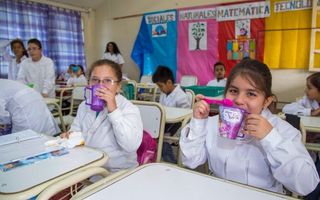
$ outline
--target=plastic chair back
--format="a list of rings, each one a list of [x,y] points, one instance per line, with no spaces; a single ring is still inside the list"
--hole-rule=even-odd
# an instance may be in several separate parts
[[[156,139],[158,140],[157,157],[156,162],[160,162],[161,158],[164,129],[165,123],[165,113],[164,109],[161,104],[155,102],[139,101],[132,101],[132,103],[136,105],[139,108],[141,116],[143,123],[143,129],[150,134],[151,137]]]
[[[197,85],[198,81],[197,77],[196,76],[188,75],[184,75],[186,76],[182,76],[180,81],[180,85],[183,87],[194,86],[192,85]]]

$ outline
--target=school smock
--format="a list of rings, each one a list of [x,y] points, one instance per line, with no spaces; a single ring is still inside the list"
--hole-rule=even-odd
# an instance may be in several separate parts
[[[264,109],[261,115],[267,119],[273,127],[272,131],[266,136],[260,140],[253,138],[247,141],[234,140],[223,138],[218,135],[218,115],[204,119],[198,119],[192,118],[190,124],[181,131],[180,146],[182,153],[182,160],[183,164],[191,168],[195,168],[201,164],[208,160],[209,168],[215,176],[260,188],[280,193],[284,193],[282,185],[288,189],[301,195],[305,195],[313,191],[319,182],[319,177],[313,161],[301,141],[301,133],[285,121],[274,115],[268,109]]]
[[[19,63],[17,63],[16,58],[11,56],[10,54],[6,49],[7,46],[10,45],[10,41],[5,41],[0,44],[0,50],[2,53],[5,61],[9,62],[8,73],[8,79],[13,80],[17,80],[18,73],[20,68],[20,63],[28,57],[25,56],[25,55],[22,56]]]
[[[214,79],[208,82],[207,85],[207,86],[211,86],[224,87],[226,86],[227,79],[225,78],[219,81],[216,79]]]
[[[311,100],[305,95],[303,98],[296,102],[295,102],[288,104],[285,105],[282,110],[284,113],[296,115],[310,116],[311,115],[311,111],[319,108],[319,102],[318,102],[315,100]]]
[[[0,79],[1,90],[0,91],[0,100],[2,109],[0,109],[1,112],[6,111],[10,116],[9,123],[11,123],[12,129],[11,133],[13,133],[29,129],[39,133],[43,133],[48,135],[52,135],[56,134],[60,132],[60,130],[48,108],[43,99],[41,95],[33,89],[23,84],[16,81],[4,79]],[[0,113],[0,124],[2,119],[4,113]]]
[[[140,145],[142,140],[143,127],[139,109],[124,97],[118,93],[116,96],[117,109],[110,113],[109,114],[107,108],[100,112],[96,118],[97,113],[89,108],[91,107],[82,102],[80,105],[75,119],[71,127],[70,131],[78,131],[82,132],[85,140],[85,145],[91,147],[99,149],[105,152],[109,156],[109,160],[105,165],[106,169],[112,172],[119,171],[117,170],[132,168],[138,166],[137,157],[136,152]]]
[[[54,65],[53,61],[49,58],[42,55],[41,59],[39,61],[35,62],[30,58],[25,59],[20,65],[20,69],[19,71],[17,80],[25,84],[29,84],[30,83],[34,84],[33,88],[41,94],[41,93],[48,94],[49,98],[54,98],[55,96],[55,74]]]
[[[176,85],[175,89],[169,94],[168,95],[162,92],[161,92],[159,100],[159,103],[165,106],[172,107],[187,108],[191,108],[191,101],[186,93],[180,86],[181,85]]]
[[[111,54],[110,52],[106,52],[105,54],[104,52],[102,59],[107,59],[119,64],[123,64],[125,63],[123,58],[121,54]]]
[[[85,76],[83,74],[78,77],[74,76],[76,77],[70,77],[67,82],[67,85],[79,86],[83,86],[88,84],[88,82]]]

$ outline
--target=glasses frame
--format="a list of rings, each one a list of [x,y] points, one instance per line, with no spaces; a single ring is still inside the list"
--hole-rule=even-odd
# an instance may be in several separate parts
[[[108,85],[112,85],[112,86],[116,84],[114,83],[122,82],[118,80],[114,80],[109,78],[102,79],[102,80],[97,78],[91,77],[89,80],[89,82],[95,84],[93,85],[99,84]]]

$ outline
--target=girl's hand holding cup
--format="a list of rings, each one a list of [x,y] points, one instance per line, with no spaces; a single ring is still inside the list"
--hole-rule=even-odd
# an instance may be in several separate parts
[[[195,105],[194,106],[193,113],[193,117],[197,119],[204,119],[208,117],[209,115],[210,107],[208,103],[203,100],[206,97],[203,95],[199,94],[197,95],[196,96],[196,101],[197,101]]]

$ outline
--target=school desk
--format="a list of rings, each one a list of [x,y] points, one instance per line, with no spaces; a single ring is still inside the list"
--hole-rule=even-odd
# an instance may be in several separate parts
[[[148,199],[157,200],[172,199],[176,200],[180,199],[185,200],[210,200],[214,199],[233,200],[235,199],[240,200],[269,200],[292,199],[291,197],[286,196],[229,181],[217,178],[175,166],[162,163],[151,163],[153,164],[144,165],[111,179],[107,177],[102,181],[92,185],[79,192],[73,199],[99,200],[106,199],[128,200],[129,199],[150,200]]]
[[[166,123],[171,123],[184,122],[186,120],[190,119],[192,115],[192,109],[188,108],[181,108],[173,107],[163,106],[165,110],[166,114]]]
[[[315,117],[311,116],[301,116],[300,119],[300,129],[302,134],[302,138],[303,142],[308,150],[311,150],[320,151],[320,145],[317,143],[306,143],[306,138],[307,132],[314,133],[319,133],[320,135],[320,118],[319,116]]]
[[[31,164],[14,168],[8,171],[0,170],[0,199],[27,199],[37,195],[49,185],[55,182],[63,179],[67,176],[74,174],[93,166],[102,166],[106,163],[108,158],[106,154],[97,150],[82,146],[83,147],[78,147],[68,150],[67,154],[55,157],[50,157],[46,159],[35,162]],[[7,161],[12,161],[18,158],[26,158],[31,155],[36,155],[47,150],[47,147],[43,143],[53,138],[41,134],[41,137],[10,144],[0,146],[1,163],[5,163]]]
[[[193,111],[189,108],[183,108],[171,107],[163,106],[165,110],[166,116],[166,123],[176,123],[181,122],[181,127],[183,127],[188,123],[192,116]],[[175,142],[178,142],[179,140],[179,134],[178,136],[174,136],[164,135],[164,139],[167,140]],[[177,157],[178,163],[176,163],[180,166],[182,166],[182,163],[179,154],[179,146],[178,148],[178,152]]]
[[[156,95],[158,87],[155,83],[137,83],[137,87],[138,97],[142,98],[142,100],[148,100],[155,101],[156,99]]]

